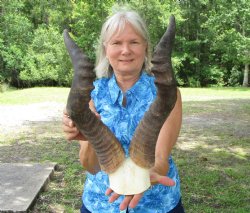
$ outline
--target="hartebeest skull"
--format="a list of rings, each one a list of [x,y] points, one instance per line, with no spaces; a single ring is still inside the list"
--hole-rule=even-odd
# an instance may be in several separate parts
[[[137,194],[143,192],[150,186],[149,169],[154,166],[155,156],[155,147],[160,130],[175,104],[177,97],[177,89],[171,61],[171,54],[174,42],[175,32],[175,17],[171,16],[168,28],[157,46],[153,55],[152,64],[153,66],[151,70],[155,77],[155,83],[157,87],[157,96],[155,100],[147,111],[136,129],[130,145],[130,158],[126,159],[124,150],[119,142],[114,135],[96,116],[89,108],[90,93],[93,88],[93,80],[95,79],[94,66],[70,37],[66,29],[64,32],[64,39],[74,67],[74,76],[67,103],[67,112],[76,125],[80,132],[86,137],[93,147],[96,152],[102,170],[108,173],[110,181],[110,186],[116,193],[125,195],[132,194]]]

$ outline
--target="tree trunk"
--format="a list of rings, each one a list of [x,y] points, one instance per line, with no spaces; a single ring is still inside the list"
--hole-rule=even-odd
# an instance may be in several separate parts
[[[244,77],[243,81],[243,85],[241,86],[246,87],[250,86],[249,85],[248,83],[249,77],[248,79],[249,73],[249,64],[245,64]]]

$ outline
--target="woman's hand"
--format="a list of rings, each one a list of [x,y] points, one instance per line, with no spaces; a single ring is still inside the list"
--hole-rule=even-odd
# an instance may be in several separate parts
[[[141,194],[131,195],[126,195],[123,201],[121,202],[120,206],[120,210],[124,210],[128,207],[132,208],[136,207],[136,206],[139,202],[143,195],[143,193],[139,193]],[[113,191],[111,188],[108,188],[105,193],[107,196],[111,195],[109,199],[109,203],[110,201],[111,203],[118,199],[120,196],[120,195],[114,192]]]
[[[65,108],[63,112],[63,117],[62,121],[63,125],[63,130],[65,134],[66,139],[70,141],[71,140],[86,140],[86,139],[80,132],[77,128],[74,123],[69,116]]]
[[[66,109],[64,109],[63,113],[63,117],[62,121],[63,125],[63,130],[65,134],[66,139],[70,141],[71,140],[86,140],[85,136],[83,136],[77,128],[74,123],[69,116]],[[92,112],[100,119],[100,115],[97,112],[94,105],[93,101],[91,100],[89,103],[89,107]]]
[[[150,169],[150,180],[152,185],[157,184],[161,184],[165,186],[174,186],[175,184],[175,182],[170,178],[165,176],[163,172],[168,171],[168,163],[167,161],[163,167],[163,165],[159,166],[155,165],[154,167]],[[127,208],[127,207],[134,208],[136,207],[143,195],[143,193],[139,193],[141,194],[130,195],[126,195],[123,201],[121,202],[120,206],[120,210],[123,210]],[[110,187],[106,191],[106,195],[111,195],[109,199],[109,202],[113,202],[119,198],[121,196],[113,191]]]

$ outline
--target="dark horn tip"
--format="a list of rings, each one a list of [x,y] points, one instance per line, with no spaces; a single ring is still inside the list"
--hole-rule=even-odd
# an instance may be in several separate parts
[[[175,17],[172,13],[170,16],[170,21],[175,21]]]
[[[176,23],[174,14],[173,16],[172,14],[169,19],[169,25],[175,27]]]
[[[65,37],[69,37],[69,30],[68,29],[64,29],[63,31],[63,35],[64,39]]]

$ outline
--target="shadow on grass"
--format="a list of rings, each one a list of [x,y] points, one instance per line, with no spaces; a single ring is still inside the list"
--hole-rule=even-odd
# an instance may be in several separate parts
[[[250,212],[250,163],[250,106],[250,100],[215,100],[217,101],[195,102],[184,102],[184,115],[182,128],[178,142],[173,152],[174,158],[178,166],[182,182],[183,201],[187,212]]]

